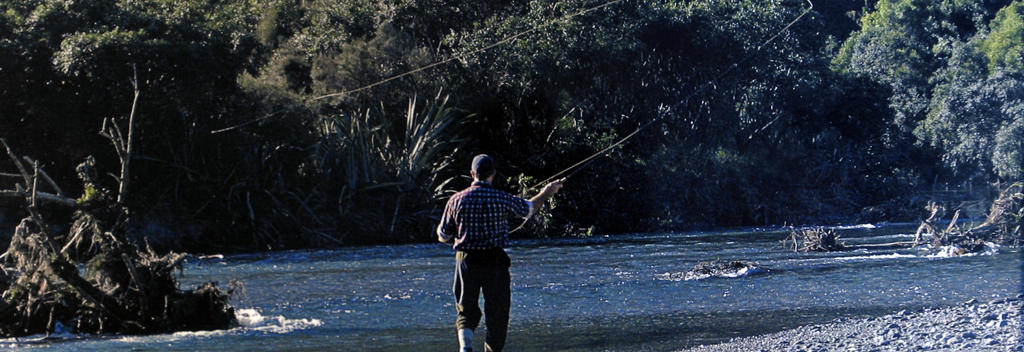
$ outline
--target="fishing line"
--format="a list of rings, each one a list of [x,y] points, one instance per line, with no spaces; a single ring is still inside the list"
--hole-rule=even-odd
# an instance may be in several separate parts
[[[660,116],[647,122],[640,126],[624,137],[613,143],[607,147],[591,155],[579,162],[563,170],[544,180],[539,182],[528,188],[522,190],[524,193],[537,188],[563,175],[562,180],[566,179],[574,175],[598,157],[605,154],[633,137],[643,130],[660,120]],[[719,80],[730,73],[753,56],[749,54],[739,60],[731,64],[728,69],[720,73],[697,88],[680,101],[686,101],[695,96],[696,94],[713,85]],[[765,46],[773,41],[790,28],[813,9],[814,6],[811,0],[807,0],[809,7],[780,30],[759,45],[751,53],[757,53]],[[566,173],[575,168],[571,173]]]
[[[520,32],[502,39],[486,46],[476,49],[464,54],[452,56],[447,59],[439,61],[396,75],[356,88],[335,93],[319,96],[312,99],[314,101],[354,93],[375,87],[406,76],[431,69],[435,67],[449,63],[456,60],[465,58],[507,43],[515,40],[525,35],[547,27],[557,22],[566,20],[619,3],[624,0],[610,0],[599,5],[588,8],[557,18],[549,20],[542,24]]]
[[[563,181],[574,175],[591,163],[598,157],[603,155],[635,136],[640,132],[650,126],[655,122],[660,121],[664,114],[656,118],[651,120],[643,124],[624,137],[618,140],[607,147],[597,152],[544,180],[537,183],[532,186],[521,191],[524,194],[562,176],[559,181]],[[748,54],[739,60],[731,64],[729,68],[720,73],[697,88],[680,101],[687,101],[698,93],[711,86],[719,80],[730,73],[754,55]],[[812,10],[814,6],[811,0],[806,0],[809,6],[804,11],[776,33],[763,42],[754,49],[751,53],[757,53],[765,46],[775,40]],[[519,226],[509,232],[510,234],[523,228],[528,222],[530,218],[526,218]]]
[[[455,55],[446,59],[423,66],[359,87],[335,93],[318,96],[312,99],[313,101],[355,93],[375,87],[398,79],[477,54],[513,41],[525,35],[547,27],[559,21],[563,21],[617,4],[624,0],[612,0],[557,18],[549,20],[542,24],[504,38],[488,45],[460,55]],[[627,135],[601,150],[536,184],[523,190],[524,193],[534,189],[564,175],[563,180],[574,175],[594,161],[598,157],[606,154],[616,147],[624,143],[660,119],[659,117],[645,123],[637,128]],[[733,63],[725,70],[703,84],[686,96],[682,101],[688,100],[730,73],[753,56],[749,54]],[[757,53],[765,46],[775,40],[813,10],[814,5],[811,0],[806,0],[809,6],[801,13],[780,30],[757,46],[752,52]],[[521,228],[525,223],[511,231],[513,232]]]
[[[311,99],[313,101],[359,92],[365,90],[417,73],[429,70],[435,67],[439,66],[480,53],[515,40],[525,35],[547,27],[559,21],[565,21],[597,10],[602,9],[623,1],[624,0],[611,0],[601,4],[568,14],[558,18],[551,19],[542,24],[517,33],[485,46],[460,55],[455,55],[444,60],[439,61],[399,74],[356,88],[335,93],[318,96]],[[237,129],[244,126],[271,118],[275,114],[269,114],[261,118],[255,119],[211,132],[211,134],[217,134]]]

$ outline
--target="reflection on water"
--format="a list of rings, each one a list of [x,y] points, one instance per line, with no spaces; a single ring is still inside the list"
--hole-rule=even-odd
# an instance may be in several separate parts
[[[942,257],[921,249],[861,249],[838,253],[803,254],[788,252],[778,242],[787,235],[781,231],[735,231],[725,232],[627,235],[595,238],[521,241],[508,251],[513,260],[513,306],[508,351],[595,350],[632,351],[638,350],[665,351],[828,321],[841,317],[887,314],[901,309],[956,304],[968,300],[1015,296],[1020,289],[1021,258],[1019,249],[998,248],[984,255],[965,257]],[[185,269],[184,287],[204,281],[237,279],[245,283],[247,295],[236,302],[244,326],[226,331],[131,337],[94,337],[26,344],[2,339],[0,346],[47,350],[251,350],[279,351],[294,350],[408,351],[455,350],[454,313],[450,292],[453,264],[451,250],[439,244],[357,248],[242,255],[192,261]],[[907,241],[913,226],[856,226],[839,229],[844,240],[851,245]],[[719,259],[758,263],[759,273],[732,278],[682,279],[697,262]]]

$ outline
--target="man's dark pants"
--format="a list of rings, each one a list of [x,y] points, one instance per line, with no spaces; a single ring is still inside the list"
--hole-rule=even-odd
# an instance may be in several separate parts
[[[508,327],[510,303],[510,259],[502,248],[484,250],[460,250],[456,252],[456,266],[453,292],[455,296],[458,315],[456,322],[457,329],[475,329],[479,324],[481,317],[478,299],[482,291],[484,297],[487,333],[485,351],[501,351],[505,343]]]

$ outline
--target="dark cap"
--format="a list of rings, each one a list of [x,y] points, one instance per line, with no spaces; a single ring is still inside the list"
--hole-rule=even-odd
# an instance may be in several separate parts
[[[486,178],[494,174],[496,170],[495,165],[493,158],[486,154],[480,154],[475,156],[472,163],[472,171],[474,171],[478,178],[481,179]]]

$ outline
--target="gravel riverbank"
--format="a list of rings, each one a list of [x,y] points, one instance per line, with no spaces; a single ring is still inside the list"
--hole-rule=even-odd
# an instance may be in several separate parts
[[[827,324],[810,326],[759,336],[735,339],[722,344],[692,348],[684,351],[914,351],[1024,351],[1024,342],[1021,338],[1022,300],[1024,294],[1016,297],[985,302],[971,301],[956,306],[916,311],[904,311],[880,317],[842,320]]]

